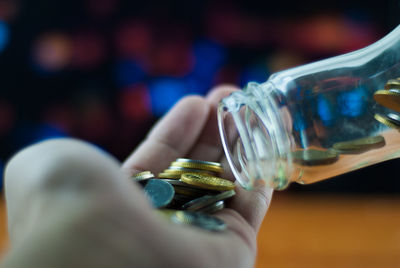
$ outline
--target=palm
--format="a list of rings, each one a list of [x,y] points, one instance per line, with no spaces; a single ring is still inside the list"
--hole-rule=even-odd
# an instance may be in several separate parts
[[[213,92],[205,99],[197,97],[185,99],[173,108],[167,116],[160,121],[139,148],[125,161],[123,168],[131,173],[147,170],[157,173],[169,166],[170,162],[179,157],[223,162],[224,157],[217,127],[217,118],[216,114],[218,102],[222,97],[230,93],[233,89],[223,88]],[[219,235],[211,235],[203,231],[194,229],[183,230],[172,227],[167,232],[176,234],[174,246],[170,248],[172,257],[176,251],[181,256],[190,256],[189,251],[193,252],[193,248],[187,245],[196,244],[199,252],[205,254],[211,265],[222,267],[251,266],[254,259],[256,248],[256,234],[266,211],[272,194],[272,190],[260,189],[251,193],[237,187],[237,195],[231,202],[228,208],[216,213],[218,217],[223,218],[231,232],[224,233]],[[198,259],[204,259],[198,253]]]

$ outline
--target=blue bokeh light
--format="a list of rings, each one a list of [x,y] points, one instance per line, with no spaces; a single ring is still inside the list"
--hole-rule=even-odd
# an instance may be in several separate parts
[[[187,89],[186,85],[183,81],[179,79],[167,78],[162,78],[154,81],[150,84],[149,89],[151,101],[151,105],[152,113],[156,116],[161,116],[167,112],[177,101],[189,93]]]
[[[366,102],[365,101],[365,92],[364,88],[360,87],[350,91],[344,92],[339,95],[337,100],[338,104],[338,107],[340,114],[350,117],[356,117],[360,115],[363,111]]]
[[[140,65],[140,64],[132,60],[125,59],[120,61],[116,64],[115,71],[116,80],[117,82],[120,86],[124,87],[140,82],[145,78],[146,74],[144,70]]]
[[[248,67],[242,72],[242,73],[240,77],[240,86],[243,87],[249,82],[254,82],[261,83],[266,81],[269,75],[269,71],[267,70],[266,66],[260,65],[253,65]]]
[[[23,124],[18,126],[14,134],[15,144],[17,144],[21,147],[17,148],[17,150],[34,143],[40,142],[48,139],[65,137],[68,135],[62,131],[58,128],[49,124],[40,124],[36,125],[28,124]]]
[[[327,99],[321,96],[320,96],[317,101],[317,106],[318,114],[321,119],[322,120],[324,125],[328,126],[331,125],[333,119],[333,115],[331,110],[331,106]]]
[[[225,48],[221,45],[213,41],[209,40],[198,40],[194,45],[195,67],[194,65],[193,73],[194,75],[202,78],[203,79],[212,79],[214,75],[224,62],[226,58],[226,52]]]
[[[9,41],[9,37],[10,33],[8,25],[5,22],[1,21],[0,22],[0,52],[2,52],[6,47]]]

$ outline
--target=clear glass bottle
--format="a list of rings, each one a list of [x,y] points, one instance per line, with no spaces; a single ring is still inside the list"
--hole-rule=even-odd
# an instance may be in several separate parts
[[[266,184],[276,189],[284,189],[292,182],[307,184],[326,179],[360,168],[400,156],[400,118],[396,111],[397,96],[385,95],[391,104],[390,109],[376,101],[375,91],[384,89],[389,91],[398,88],[395,79],[400,77],[400,25],[382,39],[368,47],[346,54],[272,74],[266,82],[261,84],[250,82],[243,90],[235,92],[221,101],[218,113],[219,127],[225,153],[234,175],[243,187],[250,189],[259,184]]]

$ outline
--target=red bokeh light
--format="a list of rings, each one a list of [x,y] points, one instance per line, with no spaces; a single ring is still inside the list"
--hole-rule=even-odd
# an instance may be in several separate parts
[[[190,43],[187,41],[168,41],[161,44],[156,48],[152,51],[150,65],[150,72],[154,75],[166,75],[178,77],[189,73],[193,69],[194,65],[194,56],[191,49]]]
[[[19,0],[0,0],[0,20],[3,21],[10,21],[14,19],[17,15],[19,11],[20,7],[20,3]]]
[[[72,46],[73,44],[72,63],[71,61],[72,66],[81,68],[86,69],[90,69],[94,68],[98,66],[102,63],[106,56],[106,43],[104,39],[101,35],[88,31],[90,32],[82,32],[78,34],[73,37]]]
[[[151,115],[151,107],[150,96],[147,87],[143,84],[136,84],[125,89],[121,91],[118,102],[119,104],[119,109],[123,118],[134,121],[139,122],[143,122],[148,120]]]
[[[152,47],[153,39],[151,31],[149,26],[145,22],[135,21],[130,21],[123,24],[117,29],[116,36],[116,47],[119,55],[123,57],[140,60],[145,60],[149,54]]]

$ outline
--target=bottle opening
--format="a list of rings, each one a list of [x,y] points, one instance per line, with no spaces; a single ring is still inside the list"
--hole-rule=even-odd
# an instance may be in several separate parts
[[[276,118],[271,118],[277,111],[267,111],[263,108],[268,101],[255,95],[251,88],[258,88],[259,84],[251,83],[245,90],[241,91],[235,92],[230,96],[221,101],[219,108],[218,115],[219,127],[226,156],[231,168],[232,172],[241,185],[247,189],[251,189],[259,185],[267,185],[276,189],[284,189],[288,184],[288,164],[291,160],[288,148],[282,151],[282,136],[280,130],[281,126]],[[268,109],[275,109],[271,105]],[[264,104],[260,106],[260,100]]]

